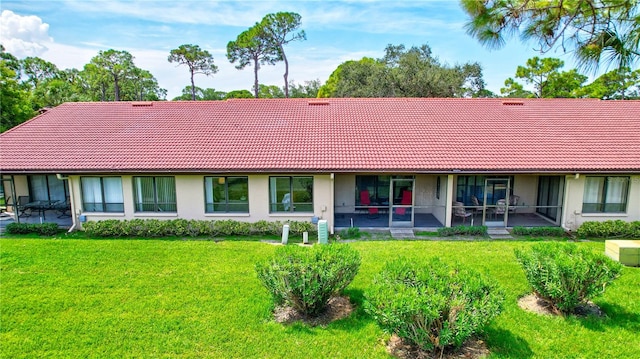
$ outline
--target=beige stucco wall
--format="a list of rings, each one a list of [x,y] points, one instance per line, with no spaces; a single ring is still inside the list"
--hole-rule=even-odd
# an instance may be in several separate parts
[[[513,195],[516,195],[520,197],[519,206],[535,206],[537,201],[538,181],[539,175],[516,175],[514,178],[513,191]],[[535,212],[535,208],[533,207],[527,208],[518,208],[517,211],[519,213],[531,213]]]
[[[630,176],[629,190],[627,201],[627,209],[626,213],[582,213],[582,209],[585,180],[586,175],[579,175],[577,179],[575,175],[570,175],[565,177],[566,189],[564,196],[564,201],[565,205],[564,209],[562,227],[569,230],[576,230],[584,221],[604,221],[609,220],[640,221],[640,175],[634,175]]]
[[[445,215],[446,210],[447,182],[447,176],[427,175],[415,175],[415,213],[430,213],[443,224],[446,220]],[[440,190],[439,197],[438,199],[436,193],[437,189],[437,178],[440,177]]]
[[[335,174],[335,213],[355,213],[355,192],[356,184],[355,175]]]
[[[19,196],[29,196],[28,180],[26,175],[14,175],[13,178],[15,189],[15,198],[11,198],[9,203],[14,204],[17,202]],[[11,186],[9,181],[3,181],[5,200],[12,196]],[[15,212],[15,209],[11,206],[7,206],[7,212]]]
[[[204,174],[200,175],[175,175],[177,209],[177,213],[138,212],[134,211],[132,175],[122,175],[124,206],[124,213],[99,213],[82,211],[80,176],[70,176],[71,188],[74,194],[74,205],[76,216],[82,214],[90,221],[109,219],[126,219],[143,218],[166,219],[178,218],[203,220],[232,219],[240,221],[253,222],[261,220],[274,221],[279,220],[310,221],[314,216],[328,220],[329,228],[333,233],[333,203],[331,194],[332,178],[331,174],[313,175],[314,179],[313,193],[314,209],[313,213],[269,213],[269,175],[248,175],[249,201],[249,213],[237,214],[221,214],[205,213],[204,196],[204,177],[217,174]],[[286,176],[310,176],[307,174],[280,174]],[[234,174],[225,174],[225,176],[234,176]],[[167,174],[157,174],[165,176]]]

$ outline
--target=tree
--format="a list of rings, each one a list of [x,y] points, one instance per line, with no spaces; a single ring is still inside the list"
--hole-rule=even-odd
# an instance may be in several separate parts
[[[565,65],[562,60],[555,58],[544,58],[534,57],[526,61],[526,66],[518,66],[516,72],[516,78],[524,80],[525,82],[534,86],[535,91],[533,95],[539,98],[568,97],[577,97],[576,92],[588,78],[574,70],[563,72],[558,71]],[[513,79],[510,78],[505,81],[505,87],[501,91],[509,97],[521,95],[524,97],[529,97],[526,91],[524,91],[521,85],[516,83]]]
[[[196,96],[196,100],[222,100],[226,97],[226,93],[222,91],[218,91],[213,88],[208,88],[204,89],[197,87],[195,89]],[[173,101],[186,100],[192,100],[192,90],[191,86],[186,86],[182,91],[182,95],[177,97],[173,99]]]
[[[226,94],[224,99],[240,99],[245,98],[245,99],[249,98],[254,98],[254,96],[250,91],[246,90],[235,90],[231,91]]]
[[[555,58],[545,58],[541,59],[538,57],[534,57],[526,61],[526,66],[518,66],[516,72],[516,78],[523,79],[528,83],[533,84],[535,89],[535,96],[540,98],[544,97],[548,97],[544,87],[547,85],[549,77],[554,73],[558,72],[558,70],[564,66],[564,62],[562,60]]]
[[[524,89],[522,84],[518,83],[512,78],[508,78],[505,82],[505,87],[500,89],[501,94],[505,97],[512,98],[532,98],[536,95],[530,91]]]
[[[187,65],[189,69],[191,82],[191,88],[192,100],[196,100],[194,77],[195,74],[204,74],[205,76],[209,76],[218,72],[218,68],[214,63],[213,56],[207,51],[201,49],[198,45],[184,44],[175,49],[171,50],[168,60],[171,63],[176,62],[180,65]]]
[[[606,100],[615,99],[640,99],[640,69],[633,71],[628,68],[616,69],[602,75],[595,80],[590,84],[581,88],[580,93],[583,97],[597,98]]]
[[[114,97],[114,101],[120,101],[121,82],[129,76],[135,67],[133,63],[133,56],[126,51],[119,51],[111,49],[106,51],[99,51],[97,56],[91,59],[90,64],[94,65],[98,71],[102,71],[109,75],[113,81]]]
[[[47,80],[56,78],[60,75],[60,71],[55,64],[52,63],[37,57],[28,57],[20,61],[23,74],[26,78],[22,81],[26,83],[33,89],[37,89],[40,84]]]
[[[259,89],[258,72],[261,64],[274,64],[282,59],[281,53],[278,48],[274,47],[269,37],[261,26],[257,25],[252,27],[238,35],[236,41],[230,41],[227,45],[227,57],[231,63],[239,63],[235,66],[238,70],[243,69],[248,65],[253,64],[254,70],[254,85],[253,87],[255,98],[259,98]]]
[[[150,72],[134,66],[127,81],[125,100],[150,101],[164,100],[166,98],[167,90],[159,87],[157,80]]]
[[[282,89],[277,86],[273,85],[268,85],[260,84],[259,87],[259,97],[262,98],[285,98],[285,94]]]
[[[259,26],[263,28],[268,35],[273,47],[278,48],[282,59],[285,63],[284,84],[284,94],[286,98],[289,98],[289,84],[288,79],[289,67],[288,60],[284,51],[284,45],[296,40],[306,40],[306,35],[304,30],[296,31],[301,25],[301,17],[299,14],[291,12],[278,12],[278,13],[266,15],[262,20]]]
[[[485,84],[482,78],[482,70],[479,64],[474,63],[452,66],[440,63],[432,54],[429,45],[407,49],[402,45],[388,45],[385,51],[385,56],[381,59],[364,58],[359,61],[348,61],[340,65],[318,92],[318,97],[476,97],[489,95],[484,88]]]
[[[87,63],[84,67],[79,76],[80,76],[84,88],[91,98],[92,101],[109,101],[108,92],[110,91],[111,83],[109,79],[109,75],[106,70],[93,63]]]
[[[339,65],[337,69],[332,73],[326,83],[319,90],[318,97],[392,97],[392,88],[388,80],[387,69],[383,63],[371,58],[365,57],[358,61],[349,60]]]
[[[3,132],[33,117],[35,113],[32,108],[32,104],[29,100],[29,92],[21,87],[17,79],[17,74],[12,68],[16,64],[12,62],[12,58],[2,51],[3,56],[0,62],[0,132]]]
[[[478,39],[481,43],[491,48],[499,48],[503,46],[507,38],[519,33],[523,40],[536,40],[540,46],[539,51],[544,53],[557,46],[567,49],[572,47],[581,68],[588,69],[597,69],[600,63],[613,64],[618,68],[629,67],[640,58],[640,13],[638,9],[639,0],[591,0],[569,1],[491,0],[461,0],[462,7],[471,18],[466,25],[467,32]]]
[[[319,79],[315,80],[306,81],[302,84],[297,84],[296,85],[294,81],[290,81],[289,85],[290,93],[290,97],[295,98],[314,98],[318,97],[319,90],[322,84]]]

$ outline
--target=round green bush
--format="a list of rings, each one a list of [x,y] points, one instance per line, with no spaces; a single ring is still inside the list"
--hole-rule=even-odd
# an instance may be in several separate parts
[[[279,247],[272,258],[256,264],[256,269],[258,277],[265,286],[272,296],[276,305],[289,305],[299,312],[310,317],[317,316],[323,312],[330,298],[340,294],[353,279],[358,271],[361,260],[358,252],[346,244],[331,244],[329,245],[316,245],[310,248],[295,245]]]
[[[374,277],[373,285],[365,292],[365,309],[386,332],[393,333],[424,350],[430,351],[450,347],[459,347],[473,334],[480,333],[489,322],[500,313],[503,300],[503,295],[501,290],[478,273],[460,266],[450,267],[436,258],[431,259],[426,265],[420,265],[403,257],[386,264],[382,271]]]
[[[580,305],[597,296],[603,294],[606,286],[619,276],[622,265],[610,259],[603,254],[595,253],[588,249],[579,247],[573,243],[566,243],[551,242],[536,244],[528,250],[515,250],[516,257],[523,269],[526,277],[533,290],[539,297],[548,302],[557,313],[573,313]]]

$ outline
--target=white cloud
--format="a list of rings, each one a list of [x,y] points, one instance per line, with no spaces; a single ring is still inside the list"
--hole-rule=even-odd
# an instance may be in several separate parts
[[[41,56],[54,41],[48,34],[49,26],[47,23],[43,23],[41,18],[37,16],[22,16],[8,10],[3,10],[1,15],[0,24],[0,43],[2,43],[8,52],[19,58],[30,56]]]

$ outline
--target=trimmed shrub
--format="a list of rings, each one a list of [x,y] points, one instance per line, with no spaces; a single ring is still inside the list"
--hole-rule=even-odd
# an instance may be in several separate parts
[[[525,236],[549,237],[564,237],[566,234],[564,229],[560,227],[553,227],[549,226],[541,227],[525,227],[517,226],[513,228],[513,234]]]
[[[234,235],[246,235],[250,234],[250,223],[245,222],[241,222],[233,220],[219,220],[214,222],[214,234],[217,235],[229,236]]]
[[[438,235],[443,237],[460,235],[461,236],[487,236],[487,226],[459,226],[449,227],[444,227],[438,228]]]
[[[309,234],[317,233],[317,226],[310,222],[296,221],[289,221],[288,223],[290,227],[290,234],[293,235],[297,235],[301,236],[304,231],[311,233]]]
[[[580,305],[597,296],[603,294],[606,286],[619,276],[622,265],[610,259],[603,254],[595,253],[585,248],[580,248],[572,243],[564,243],[551,242],[535,244],[530,250],[515,250],[516,257],[523,269],[526,277],[533,290],[539,297],[548,302],[556,313],[573,313]]]
[[[216,221],[176,219],[172,220],[142,219],[135,219],[131,220],[111,220],[93,221],[82,224],[88,236],[117,238],[122,237],[134,237],[149,238],[171,236],[183,237],[188,236],[192,237],[203,236],[243,236],[252,234],[257,235],[281,235],[283,223],[278,221],[274,222],[260,221],[253,223],[230,220],[220,220]],[[309,222],[290,221],[289,223],[291,235],[300,235],[305,231],[312,233],[317,233],[316,226]]]
[[[340,236],[344,239],[355,239],[360,238],[362,234],[360,231],[359,227],[351,227],[349,228],[344,230],[340,232]]]
[[[576,234],[578,237],[585,238],[589,237],[604,238],[640,238],[640,221],[627,222],[620,220],[609,220],[607,221],[589,221],[585,222],[577,229]]]
[[[298,246],[285,246],[277,248],[273,258],[256,264],[257,276],[271,294],[276,305],[283,305],[291,306],[300,313],[313,317],[322,313],[331,297],[339,295],[357,274],[361,260],[358,252],[346,244],[331,244],[327,245],[317,245],[310,248]]]
[[[403,339],[427,351],[452,347],[460,347],[471,335],[482,332],[485,326],[500,313],[504,297],[502,291],[495,285],[476,272],[458,266],[451,268],[437,258],[433,258],[425,265],[419,265],[405,258],[401,258],[386,264],[382,271],[374,277],[373,285],[365,292],[365,309],[385,331],[396,334]]]
[[[6,227],[6,232],[9,234],[31,234],[33,233],[46,236],[51,236],[57,234],[60,230],[56,223],[43,223],[39,224],[17,223],[8,223]]]

